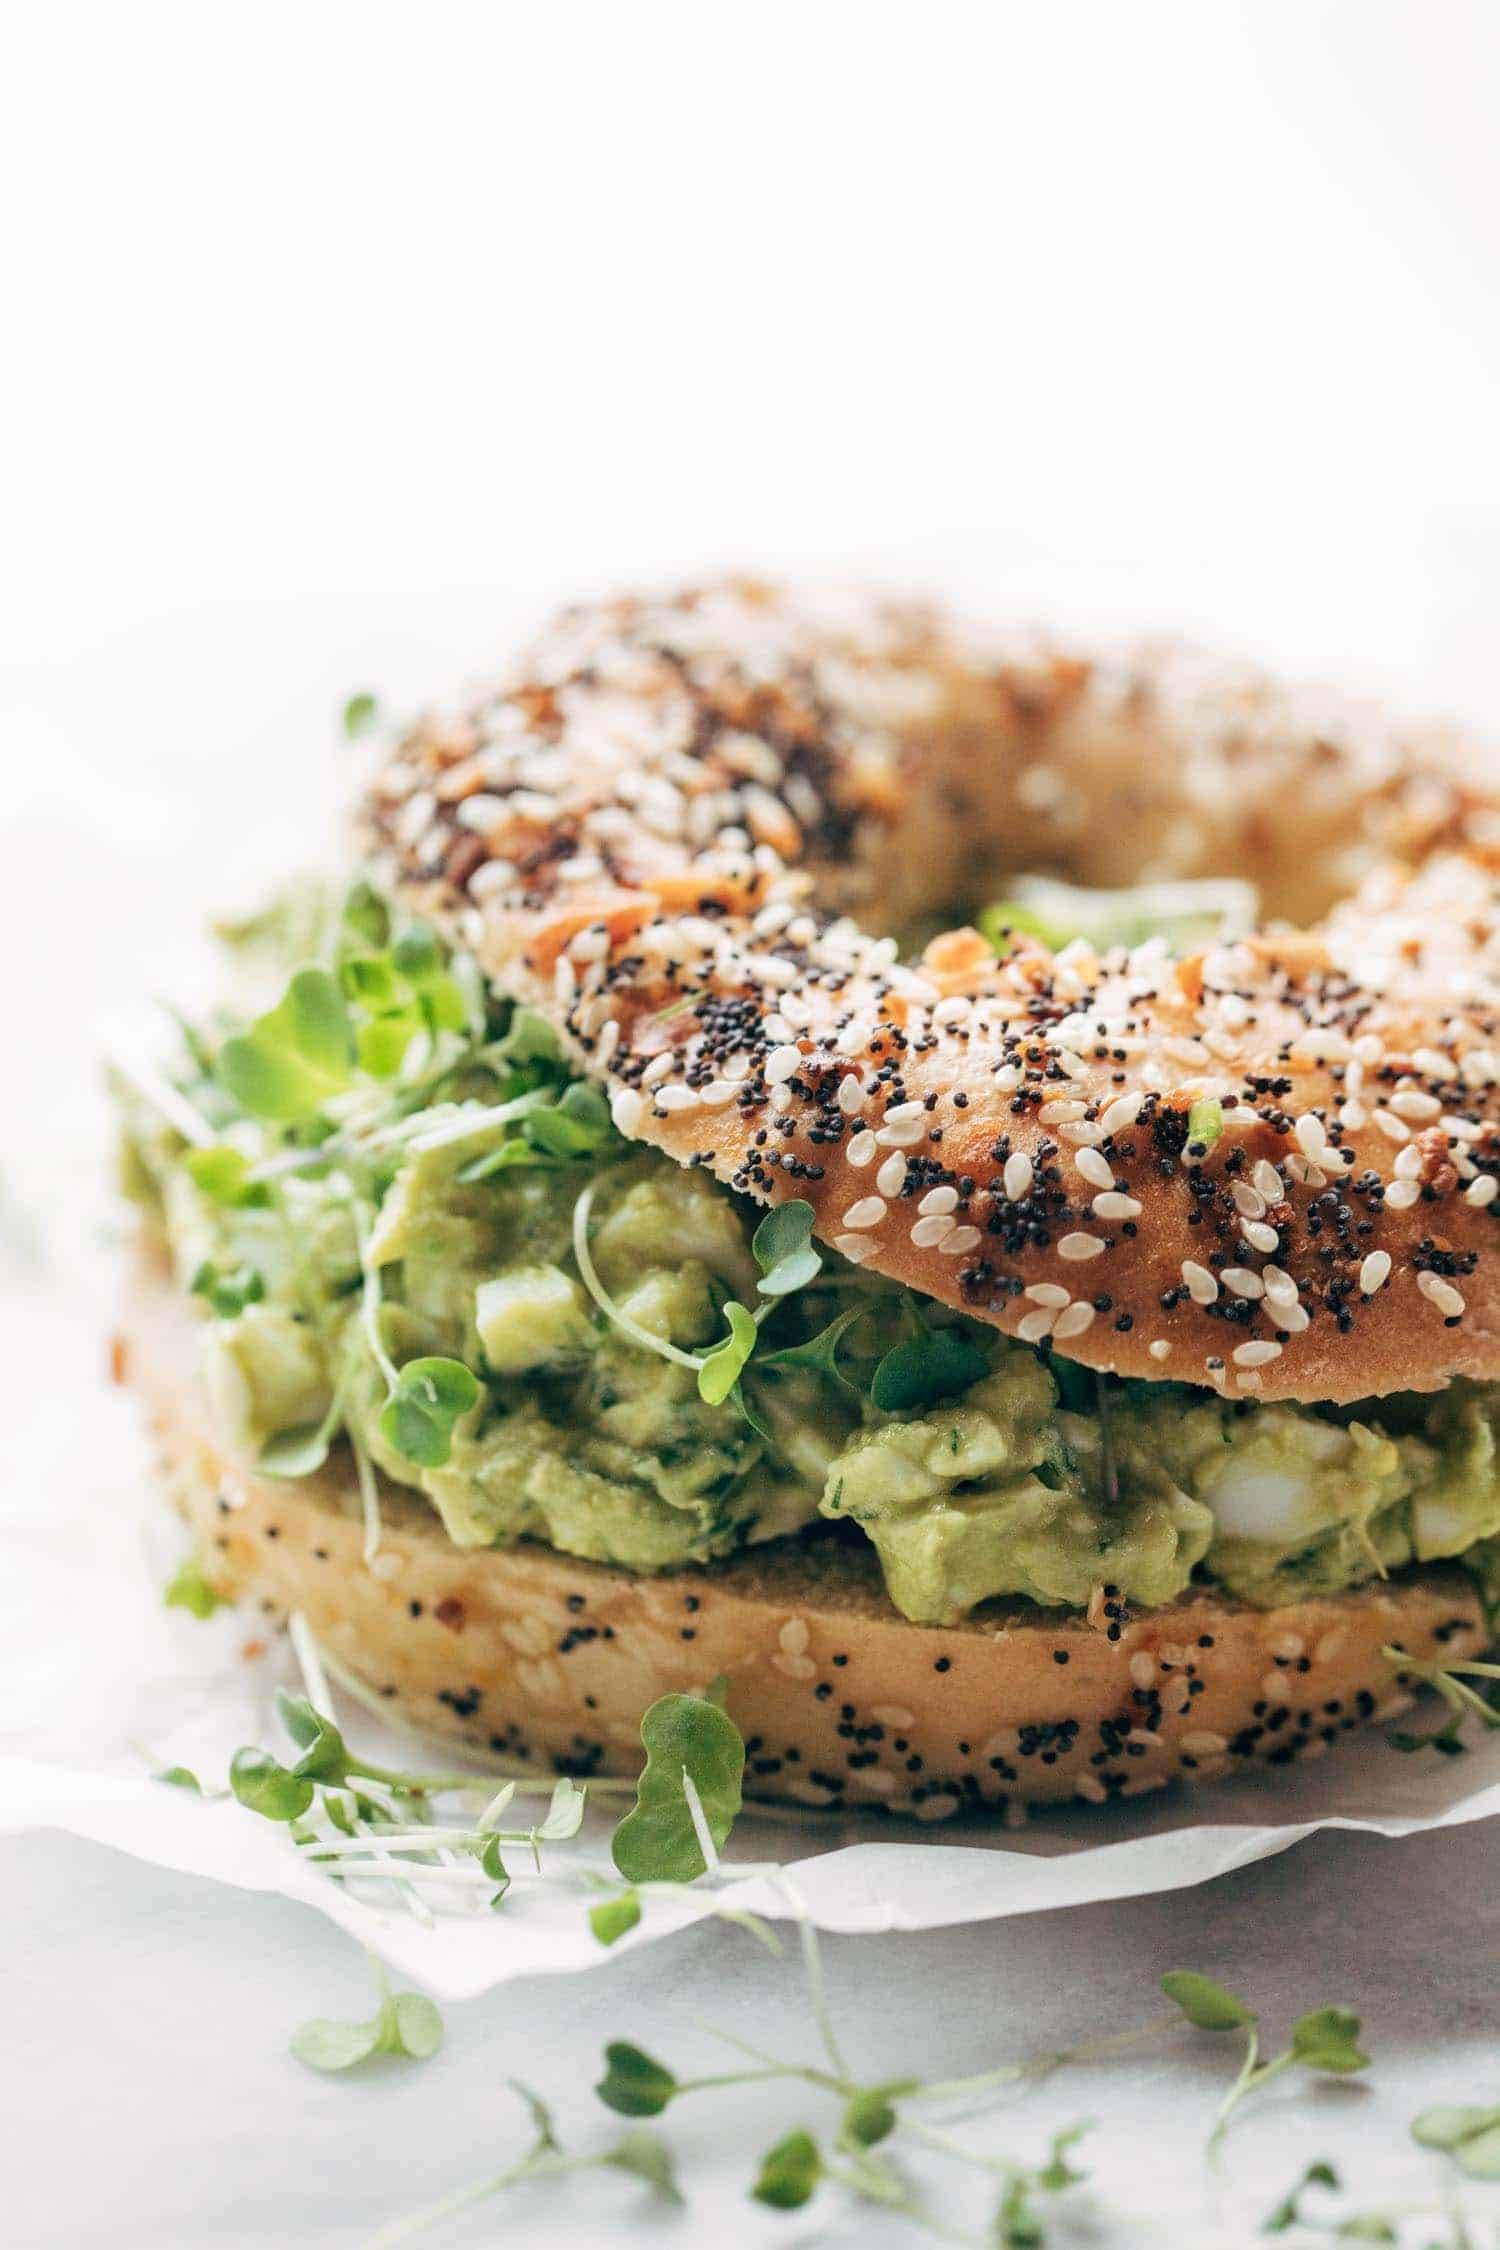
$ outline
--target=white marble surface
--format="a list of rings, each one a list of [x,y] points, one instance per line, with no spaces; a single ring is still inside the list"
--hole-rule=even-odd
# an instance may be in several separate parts
[[[606,2040],[630,2037],[684,2072],[724,2067],[723,2053],[695,2024],[704,2015],[790,2056],[812,2053],[798,1970],[733,1933],[693,1931],[575,1979],[525,1981],[448,2011],[447,2046],[432,2062],[319,2081],[286,2053],[289,2030],[308,2013],[367,2014],[369,1983],[357,1949],[305,1909],[155,1870],[74,1840],[32,1836],[0,1850],[0,1920],[9,1954],[0,2094],[7,2139],[4,2239],[17,2250],[111,2242],[130,2250],[356,2250],[381,2223],[503,2165],[524,2145],[526,2124],[505,2080],[521,2075],[555,2101],[563,2137],[580,2149],[601,2145],[619,2125],[590,2094]],[[1050,2132],[1082,2116],[1097,2120],[1080,2153],[1093,2178],[1057,2205],[1053,2243],[1127,2250],[1247,2250],[1264,2215],[1307,2161],[1331,2158],[1365,2204],[1430,2198],[1440,2171],[1407,2137],[1409,2117],[1428,2101],[1500,2097],[1494,1989],[1500,1934],[1493,1823],[1394,1843],[1331,1835],[1196,1891],[1033,1916],[965,1931],[825,1941],[833,2008],[852,2063],[875,2074],[967,2071],[1158,2015],[1157,1975],[1175,1964],[1210,1969],[1259,2006],[1272,2036],[1308,2005],[1339,1998],[1360,2010],[1374,2066],[1361,2081],[1279,2082],[1240,2114],[1217,2178],[1201,2159],[1211,2107],[1232,2073],[1231,2043],[1175,2028],[1128,2058],[1065,2073],[963,2127],[977,2148],[1034,2158]],[[744,2196],[759,2151],[817,2105],[794,2092],[754,2090],[685,2100],[662,2121],[690,2201],[665,2218],[633,2183],[606,2173],[516,2190],[433,2233],[434,2250],[503,2242],[544,2245],[859,2243],[875,2250],[923,2238],[829,2193],[800,2218],[762,2212]],[[949,2222],[982,2222],[984,2184],[951,2165],[921,2171]],[[1500,2220],[1500,2187],[1469,2192],[1483,2246]]]

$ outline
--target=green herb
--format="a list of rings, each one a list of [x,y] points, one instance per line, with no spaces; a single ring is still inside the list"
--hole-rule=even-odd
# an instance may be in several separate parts
[[[1247,2005],[1214,1980],[1197,1972],[1169,1971],[1161,1979],[1161,1988],[1193,2025],[1200,2029],[1215,2031],[1253,2025],[1257,2019]]]
[[[156,1782],[172,1786],[202,1797],[205,1793],[198,1778],[191,1769],[181,1765],[174,1765],[157,1771],[151,1776]]]
[[[754,1316],[741,1304],[731,1301],[723,1307],[730,1332],[723,1342],[703,1356],[698,1371],[698,1390],[705,1403],[716,1406],[722,1404],[734,1389],[756,1346],[759,1332]]]
[[[367,690],[353,693],[347,700],[342,711],[342,725],[345,736],[352,740],[369,733],[378,721],[378,702],[376,696]]]
[[[1437,1692],[1450,1709],[1450,1717],[1443,1727],[1425,1735],[1394,1731],[1386,1737],[1393,1748],[1408,1753],[1430,1748],[1447,1756],[1459,1756],[1467,1749],[1461,1733],[1468,1721],[1477,1716],[1485,1730],[1500,1729],[1500,1712],[1489,1699],[1493,1691],[1478,1690],[1468,1684],[1471,1679],[1500,1680],[1500,1665],[1474,1660],[1445,1665],[1440,1658],[1426,1661],[1414,1658],[1397,1644],[1383,1647],[1382,1656]]]
[[[207,1579],[197,1561],[190,1558],[182,1563],[164,1590],[163,1605],[169,1608],[183,1608],[199,1620],[208,1619],[220,1606],[228,1606]]]
[[[1192,1971],[1171,1971],[1162,1977],[1162,1989],[1195,2027],[1213,2032],[1246,2029],[1246,2051],[1240,2073],[1216,2112],[1209,2140],[1210,2153],[1217,2151],[1233,2111],[1243,2099],[1296,2065],[1335,2075],[1355,2073],[1367,2067],[1369,2058],[1358,2046],[1360,2019],[1345,2007],[1327,2006],[1308,2012],[1295,2022],[1287,2049],[1267,2061],[1261,2062],[1258,2019],[1248,2005],[1214,1980]]]
[[[1437,2107],[1424,2111],[1414,2121],[1410,2130],[1420,2145],[1450,2154],[1460,2171],[1468,2177],[1484,2180],[1500,2179],[1500,2104],[1488,2107]]]
[[[603,1901],[589,1911],[588,1919],[594,1936],[604,1946],[611,1946],[640,1923],[642,1916],[641,1896],[633,1889],[628,1889],[613,1898]]]
[[[216,1074],[222,1087],[250,1114],[277,1122],[296,1122],[314,1117],[326,1101],[350,1085],[355,1057],[354,1035],[345,1001],[336,981],[326,970],[308,967],[296,971],[278,1005],[257,1019],[246,1033],[228,1039],[218,1053]]]
[[[906,1414],[966,1390],[985,1375],[988,1363],[978,1348],[958,1329],[932,1329],[895,1346],[878,1363],[869,1392],[874,1405],[884,1413]]]
[[[402,1456],[424,1467],[442,1467],[450,1459],[455,1423],[478,1402],[481,1387],[470,1369],[460,1361],[442,1357],[425,1357],[406,1363],[377,1420],[381,1436]]]
[[[285,1766],[268,1752],[249,1745],[236,1751],[229,1767],[230,1791],[242,1805],[275,1822],[288,1823],[300,1819],[314,1802],[314,1783]]]
[[[224,1208],[266,1208],[271,1202],[269,1187],[249,1178],[250,1165],[247,1157],[239,1150],[223,1143],[210,1146],[188,1148],[183,1158],[185,1168],[202,1194],[210,1201]]]
[[[752,1239],[751,1250],[762,1272],[757,1287],[760,1294],[771,1297],[785,1296],[810,1284],[822,1270],[822,1259],[812,1247],[813,1207],[804,1200],[791,1200],[772,1209],[758,1226]]]
[[[1274,2208],[1263,2223],[1262,2232],[1268,2234],[1287,2232],[1295,2225],[1303,2223],[1301,2207],[1303,2198],[1310,2187],[1319,2186],[1336,2191],[1341,2185],[1338,2174],[1327,2161],[1316,2161],[1307,2166],[1293,2187]]]
[[[662,2113],[676,2094],[685,2090],[668,2068],[629,2043],[613,2042],[605,2050],[606,2071],[595,2090],[600,2100],[620,2114],[632,2117],[649,2117]]]
[[[380,2000],[375,2017],[365,2022],[349,2023],[316,2018],[300,2026],[290,2041],[292,2054],[310,2068],[323,2072],[341,2072],[379,2055],[420,2061],[430,2058],[443,2043],[442,2015],[431,1999],[417,1992],[392,1993],[382,1964],[371,1955]]]
[[[870,1311],[869,1305],[855,1304],[839,1313],[821,1331],[801,1344],[758,1355],[755,1362],[757,1374],[768,1369],[802,1369],[835,1381],[851,1392],[855,1388],[838,1364],[838,1350],[849,1329]]]
[[[391,931],[390,911],[384,900],[367,879],[359,878],[346,891],[340,910],[341,921],[348,935],[370,951],[381,951],[389,944]]]
[[[1201,1155],[1207,1153],[1222,1136],[1225,1128],[1222,1104],[1217,1099],[1205,1098],[1194,1102],[1189,1111],[1187,1127],[1187,1149],[1190,1154]]]
[[[1019,936],[1032,936],[1053,953],[1059,952],[1078,933],[1049,920],[1021,902],[1014,900],[1002,900],[982,910],[976,922],[981,934],[1001,958],[1016,950],[1015,941]]]
[[[374,2238],[369,2250],[393,2250],[393,2246],[523,2181],[603,2169],[619,2170],[639,2179],[668,2204],[682,2202],[669,2149],[650,2129],[636,2127],[602,2150],[585,2155],[570,2155],[562,2147],[549,2106],[522,2084],[511,2080],[512,2089],[528,2107],[534,2128],[532,2144],[518,2161],[499,2172],[460,2189],[431,2206],[387,2228]]]
[[[777,2142],[762,2159],[751,2193],[754,2199],[775,2209],[787,2210],[800,2208],[810,2200],[824,2175],[824,2164],[817,2142],[805,2129],[796,2129]]]
[[[227,1268],[218,1266],[210,1259],[199,1264],[189,1285],[190,1294],[203,1298],[217,1318],[236,1319],[249,1304],[261,1301],[265,1295],[264,1279],[257,1270],[243,1262]]]
[[[675,1693],[656,1701],[643,1717],[640,1734],[647,1761],[636,1786],[636,1803],[616,1830],[612,1844],[614,1864],[629,1883],[658,1880],[686,1883],[701,1875],[709,1864],[688,1794],[690,1782],[714,1853],[721,1849],[740,1810],[745,1749],[737,1728],[717,1703]]]

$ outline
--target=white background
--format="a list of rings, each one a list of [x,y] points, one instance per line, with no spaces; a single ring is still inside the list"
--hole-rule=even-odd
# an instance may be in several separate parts
[[[263,5],[49,7],[13,20],[0,79],[5,334],[0,353],[0,753],[6,764],[0,926],[16,1083],[4,1120],[6,1208],[25,1205],[38,1154],[86,1146],[94,1028],[118,1002],[168,980],[194,912],[265,864],[317,848],[330,793],[332,716],[352,685],[440,693],[560,593],[740,561],[951,585],[974,605],[1067,619],[1169,623],[1500,720],[1493,628],[1500,588],[1499,18],[1486,5],[784,6]],[[369,2087],[314,2085],[280,2051],[301,2013],[358,1998],[358,1967],[321,1924],[72,1845],[32,1840],[0,1863],[20,1997],[0,2058],[0,2114],[21,2122],[11,2240],[169,2245],[359,2241],[375,2217],[504,2158],[517,2137],[500,2086],[514,2069],[581,2094],[602,2035],[670,2036],[698,2008],[748,2007],[773,2029],[792,1987],[693,1936],[568,1990],[518,1988],[462,2013],[440,2065]],[[1377,2012],[1386,2068],[1372,2097],[1276,2106],[1223,2199],[1205,2204],[1194,2151],[1208,2085],[1198,2056],[1095,2083],[1103,2241],[1113,2188],[1160,2239],[1231,2242],[1311,2153],[1421,2189],[1400,2128],[1432,2075],[1494,2050],[1494,1931],[1483,1829],[1396,1846],[1329,1840],[1198,1894],[976,1933],[836,1947],[842,2001],[874,2057],[964,2068],[1026,2040],[1151,2013],[1150,1973],[1178,1953],[1255,1974],[1273,2009],[1333,1981]],[[616,2239],[632,2205],[606,2181],[438,2239]],[[757,2121],[728,2146],[706,2108],[683,2134],[722,2239],[736,2239]],[[1077,2106],[1064,2090],[1036,2098],[1014,2131],[1027,2151]]]

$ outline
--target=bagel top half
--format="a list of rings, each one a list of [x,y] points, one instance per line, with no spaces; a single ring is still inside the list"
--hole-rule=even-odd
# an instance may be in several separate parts
[[[1490,758],[1167,652],[1098,665],[1049,648],[974,648],[926,611],[876,602],[828,608],[750,583],[567,611],[506,686],[460,717],[422,721],[380,767],[364,801],[365,844],[410,903],[459,931],[499,986],[550,1017],[580,1068],[607,1086],[617,1127],[765,1202],[800,1196],[842,1256],[1101,1371],[1207,1385],[1230,1397],[1338,1401],[1500,1374],[1500,1264],[1493,1234],[1500,1177],[1500,807]],[[1174,961],[1160,941],[1100,958],[1081,941],[1056,954],[1026,939],[1003,961],[972,928],[950,929],[907,968],[889,934],[986,898],[1017,868],[1050,868],[1095,885],[1229,872],[1255,883],[1274,921],[1249,939]]]

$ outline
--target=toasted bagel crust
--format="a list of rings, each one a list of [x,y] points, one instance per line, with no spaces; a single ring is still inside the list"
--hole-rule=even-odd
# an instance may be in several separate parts
[[[1378,1587],[1263,1612],[1203,1596],[1137,1615],[1116,1614],[1102,1593],[1085,1619],[997,1602],[954,1627],[916,1627],[891,1609],[872,1551],[831,1533],[783,1541],[709,1568],[644,1579],[528,1544],[510,1550],[457,1548],[427,1506],[382,1483],[382,1548],[367,1565],[353,1469],[343,1461],[296,1483],[259,1479],[223,1447],[197,1374],[197,1313],[144,1260],[125,1313],[122,1372],[145,1400],[177,1505],[196,1531],[206,1576],[225,1597],[255,1601],[274,1619],[299,1610],[330,1653],[409,1720],[504,1758],[585,1774],[636,1771],[640,1716],[659,1695],[727,1678],[728,1707],[748,1742],[747,1792],[817,1806],[873,1805],[937,1820],[979,1803],[1129,1796],[1175,1779],[1206,1781],[1243,1764],[1317,1756],[1343,1731],[1405,1705],[1404,1674],[1380,1654],[1393,1641],[1418,1659],[1471,1655],[1485,1640],[1480,1603],[1461,1571],[1437,1568]]]
[[[581,1067],[607,1084],[619,1128],[765,1202],[803,1196],[839,1252],[1020,1337],[1109,1372],[1212,1386],[1229,1397],[1339,1401],[1500,1373],[1500,922],[1493,865],[1500,829],[1494,758],[1168,651],[1105,664],[1046,649],[975,649],[928,612],[873,602],[833,616],[778,591],[732,585],[568,612],[508,686],[459,719],[424,721],[384,763],[365,801],[365,842],[412,903],[459,930],[501,986],[549,1015]],[[1055,956],[1031,942],[1001,964],[972,929],[935,939],[915,970],[843,914],[900,925],[996,885],[1021,866],[1049,866],[1095,883],[1231,872],[1258,882],[1271,910],[1311,920],[1175,963],[1154,945],[1101,959],[1080,943]],[[1205,1148],[1188,1130],[1198,1103],[1217,1103],[1223,1131]]]

